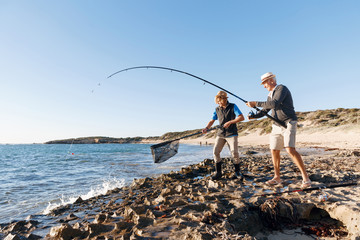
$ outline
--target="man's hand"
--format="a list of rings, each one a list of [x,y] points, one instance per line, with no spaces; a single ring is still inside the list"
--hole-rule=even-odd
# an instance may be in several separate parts
[[[257,102],[253,101],[249,101],[251,102],[246,102],[246,104],[247,106],[252,108],[255,107]]]
[[[222,126],[226,129],[232,124],[229,120],[228,122],[227,122]]]
[[[204,128],[202,131],[203,134],[207,133],[208,129],[209,128]]]

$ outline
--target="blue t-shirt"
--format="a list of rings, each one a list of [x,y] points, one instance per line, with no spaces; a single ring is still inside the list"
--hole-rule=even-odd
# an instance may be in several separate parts
[[[238,116],[242,114],[242,113],[239,108],[238,108],[236,104],[234,104],[234,112],[236,116]],[[213,114],[213,115],[212,119],[214,120],[218,120],[218,115],[217,117],[216,109]]]

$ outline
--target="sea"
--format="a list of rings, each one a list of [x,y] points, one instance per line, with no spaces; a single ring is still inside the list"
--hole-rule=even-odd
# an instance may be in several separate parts
[[[131,184],[134,178],[155,177],[161,174],[179,170],[183,167],[198,163],[207,158],[212,158],[212,146],[206,145],[200,145],[180,144],[177,155],[162,163],[154,163],[149,144],[54,144],[21,144],[17,145],[0,145],[0,223],[7,223],[31,218],[31,216],[47,215],[54,208],[72,203],[79,197],[85,200],[96,196],[105,194],[109,190],[122,187]],[[226,150],[222,152],[222,157],[230,156],[230,152]]]

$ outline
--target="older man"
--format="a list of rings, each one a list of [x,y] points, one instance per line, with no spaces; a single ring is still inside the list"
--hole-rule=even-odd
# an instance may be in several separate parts
[[[269,185],[276,185],[281,183],[280,172],[280,152],[285,146],[285,149],[299,169],[303,179],[301,187],[306,188],[311,186],[311,182],[306,171],[304,163],[300,155],[295,148],[295,141],[297,125],[297,117],[294,109],[292,96],[288,88],[283,85],[277,85],[276,77],[273,73],[269,72],[261,75],[261,83],[269,92],[269,94],[266,102],[251,101],[246,103],[247,106],[252,107],[260,107],[263,109],[256,114],[247,116],[249,119],[260,118],[262,117],[271,110],[272,110],[271,116],[278,119],[286,124],[286,128],[282,127],[278,123],[274,122],[272,126],[272,131],[270,135],[270,146],[274,170],[274,178],[266,182]]]

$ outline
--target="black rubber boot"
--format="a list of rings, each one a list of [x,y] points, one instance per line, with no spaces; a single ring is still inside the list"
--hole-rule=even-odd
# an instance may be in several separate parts
[[[212,180],[216,180],[221,179],[222,175],[222,166],[221,168],[222,163],[220,162],[218,163],[216,163],[215,168],[216,168],[216,172],[211,178]]]
[[[241,181],[245,178],[244,177],[240,171],[240,164],[234,164],[235,172],[232,178],[233,179],[240,179]]]

